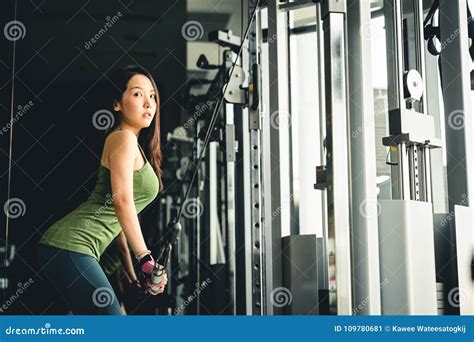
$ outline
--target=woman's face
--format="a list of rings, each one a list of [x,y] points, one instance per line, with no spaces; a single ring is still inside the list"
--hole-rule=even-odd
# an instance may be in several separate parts
[[[128,81],[127,88],[123,94],[120,102],[114,104],[114,110],[122,112],[122,120],[129,125],[139,129],[149,127],[156,113],[159,104],[158,93],[157,95],[149,78],[140,74],[135,75]]]

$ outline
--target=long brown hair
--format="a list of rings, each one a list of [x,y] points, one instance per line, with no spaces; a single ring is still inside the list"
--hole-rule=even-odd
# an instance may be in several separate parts
[[[140,139],[142,141],[142,145],[146,146],[145,152],[149,154],[149,161],[153,168],[159,180],[161,190],[163,188],[162,177],[162,171],[161,167],[162,163],[161,138],[160,133],[160,109],[158,104],[157,106],[156,112],[150,126],[141,130]],[[129,80],[134,76],[138,74],[146,76],[150,80],[158,99],[159,95],[158,89],[154,79],[148,71],[142,67],[137,65],[130,65],[112,72],[109,78],[113,85],[112,105],[117,102],[121,101],[123,95],[127,88]],[[121,113],[112,110],[114,117],[114,123],[106,132],[106,136],[118,127],[121,121]]]

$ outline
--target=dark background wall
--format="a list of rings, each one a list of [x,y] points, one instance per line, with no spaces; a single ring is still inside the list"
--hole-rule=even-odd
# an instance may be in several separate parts
[[[9,278],[9,289],[3,292],[3,302],[31,277],[35,283],[4,312],[8,314],[42,314],[50,303],[44,296],[35,258],[35,247],[41,233],[53,223],[86,199],[95,183],[103,142],[103,132],[93,125],[93,116],[98,110],[110,109],[110,101],[103,95],[111,84],[105,75],[114,69],[130,64],[140,64],[149,70],[157,80],[160,89],[163,136],[179,124],[181,115],[180,100],[186,79],[186,42],[180,30],[187,19],[185,0],[138,1],[128,0],[73,1],[19,1],[7,0],[2,2],[0,21],[2,32],[0,40],[0,201],[2,205],[9,199],[18,199],[10,203],[10,217],[7,228],[6,206],[2,212],[0,226],[1,246],[7,242],[16,246],[16,254],[11,265],[0,267],[0,278]],[[2,29],[14,19],[24,25],[16,32],[23,37],[13,42]],[[16,121],[12,129],[7,127],[12,106]],[[8,172],[10,148],[12,149],[10,173]],[[106,25],[108,16],[110,24],[105,32],[100,32]],[[91,45],[91,39],[97,35],[98,39]],[[11,39],[17,33],[9,33]]]

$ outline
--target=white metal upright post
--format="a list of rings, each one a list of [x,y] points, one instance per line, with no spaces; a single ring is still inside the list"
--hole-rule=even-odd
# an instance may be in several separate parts
[[[351,216],[350,218],[351,204],[349,130],[349,111],[347,99],[348,90],[347,85],[347,68],[346,1],[330,0],[322,0],[321,5],[324,29],[326,97],[325,101],[326,111],[326,135],[327,155],[326,159],[328,179],[327,191],[328,203],[328,236],[330,311],[342,315],[350,315],[352,311],[351,243],[350,238]]]
[[[350,110],[351,152],[352,186],[352,249],[353,265],[352,275],[354,280],[353,289],[353,314],[381,315],[380,292],[379,250],[378,231],[378,211],[376,173],[374,101],[373,97],[372,76],[371,40],[370,29],[371,23],[370,0],[348,0],[347,7],[348,47]]]
[[[268,2],[268,61],[269,89],[269,108],[264,112],[263,133],[263,148],[264,188],[264,207],[265,265],[266,293],[266,308],[269,315],[281,313],[281,308],[273,305],[275,302],[272,296],[282,285],[282,241],[281,236],[282,226],[281,214],[282,208],[281,196],[280,147],[280,131],[277,124],[279,115],[287,115],[289,109],[288,40],[288,13],[280,8],[277,0]]]

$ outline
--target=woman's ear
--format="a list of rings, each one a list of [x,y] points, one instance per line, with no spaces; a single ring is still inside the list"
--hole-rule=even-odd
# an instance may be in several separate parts
[[[119,102],[115,100],[113,102],[113,110],[117,112],[119,112],[121,110],[121,106],[120,102]]]

